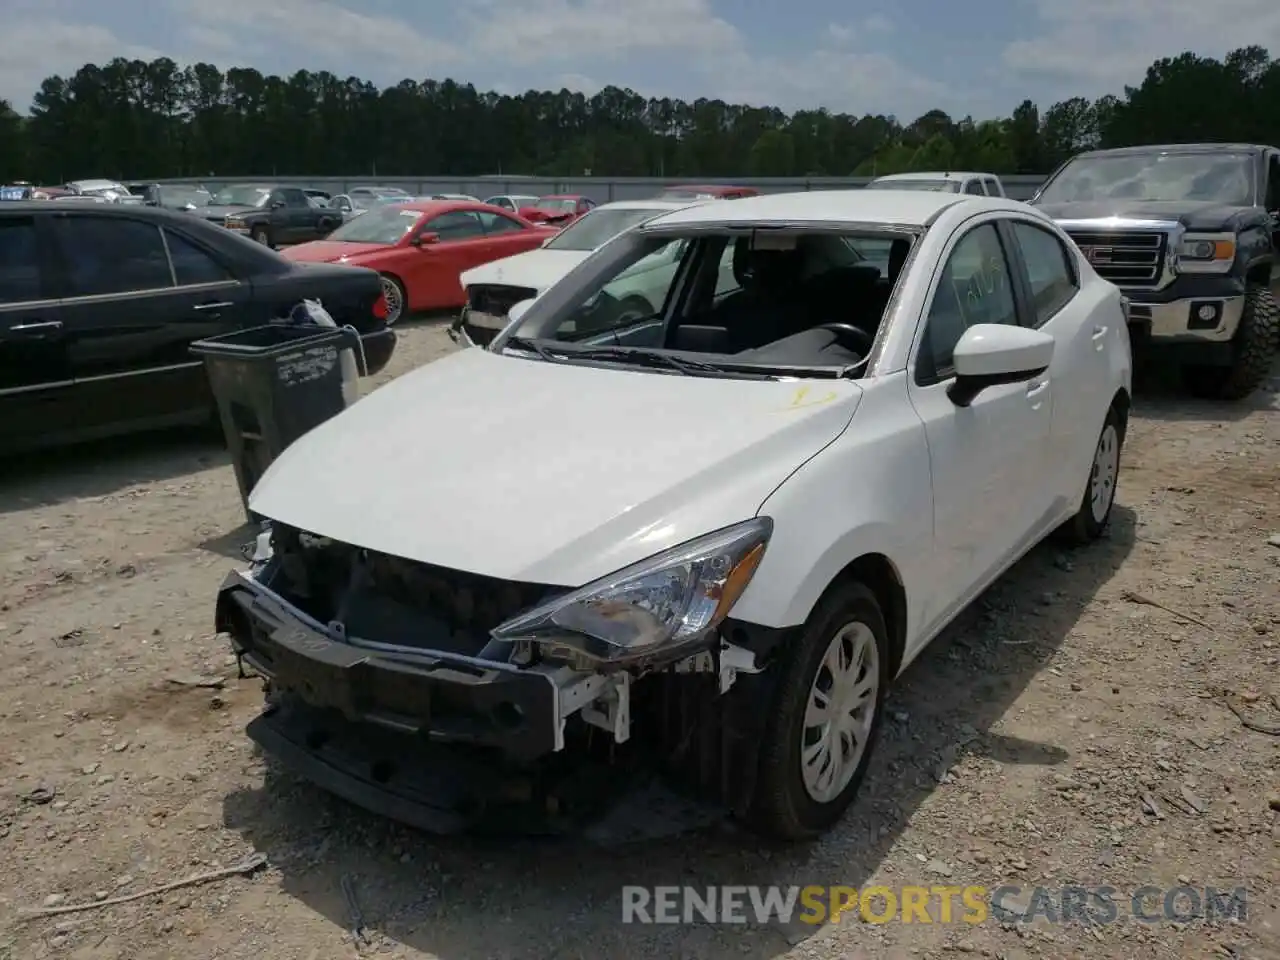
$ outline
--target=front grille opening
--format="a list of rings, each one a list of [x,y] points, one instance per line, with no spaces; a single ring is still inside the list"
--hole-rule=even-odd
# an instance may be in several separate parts
[[[405,559],[318,538],[278,525],[273,531],[273,541],[281,575],[272,587],[319,623],[341,622],[346,633],[366,640],[440,650],[474,656],[488,643],[490,630],[562,589],[543,584],[504,580]]]
[[[1159,284],[1167,248],[1167,235],[1158,231],[1115,230],[1101,231],[1067,230],[1068,234],[1081,250],[1099,276],[1121,287],[1153,287]]]

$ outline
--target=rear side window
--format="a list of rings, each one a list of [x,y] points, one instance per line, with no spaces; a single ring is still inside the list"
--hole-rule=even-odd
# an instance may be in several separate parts
[[[965,184],[964,193],[978,195],[983,195],[983,189],[979,180],[970,180]]]
[[[1046,230],[1023,221],[1012,221],[1011,225],[1026,266],[1032,294],[1035,313],[1034,326],[1038,327],[1046,323],[1073,298],[1078,289],[1078,282],[1072,258],[1058,237]]]
[[[487,211],[482,211],[477,214],[486,233],[490,235],[527,229],[521,223],[509,217]]]
[[[55,235],[65,268],[68,287],[65,295],[72,297],[104,295],[146,291],[173,287],[173,279],[160,228],[153,224],[122,218],[69,215],[54,218]]]
[[[34,217],[7,217],[0,219],[0,304],[28,302],[43,299],[40,265]]]
[[[999,182],[993,178],[986,178],[984,182],[988,194],[991,196],[999,197],[1003,195]]]
[[[199,247],[179,234],[166,229],[165,236],[176,282],[180,286],[214,283],[232,280],[232,276],[221,264]]]

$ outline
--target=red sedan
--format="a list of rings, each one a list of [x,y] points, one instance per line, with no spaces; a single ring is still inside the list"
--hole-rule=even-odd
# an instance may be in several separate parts
[[[715,199],[736,199],[760,195],[759,191],[751,187],[724,184],[710,185],[694,185],[680,184],[667,186],[655,199],[697,201]]]
[[[539,198],[534,206],[520,208],[519,215],[525,219],[537,223],[544,223],[563,228],[593,208],[596,204],[590,198],[580,195],[548,195]]]
[[[289,247],[281,255],[292,261],[343,263],[375,269],[381,274],[388,307],[388,326],[408,312],[462,308],[467,299],[458,279],[463,270],[539,247],[559,230],[540,227],[500,209],[477,202],[427,200],[375,207],[347,222],[324,239]]]

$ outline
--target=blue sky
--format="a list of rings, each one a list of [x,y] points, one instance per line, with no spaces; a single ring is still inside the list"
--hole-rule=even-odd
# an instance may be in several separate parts
[[[823,106],[835,111],[892,113],[907,122],[931,107],[980,118],[1006,114],[1027,96],[1044,106],[1074,94],[1095,96],[1138,83],[1151,59],[1189,49],[1214,57],[1243,44],[1269,42],[1280,56],[1280,0],[967,0],[961,4],[933,0],[381,0],[6,0],[6,28],[0,35],[0,95],[24,110],[41,78],[53,72],[70,73],[86,61],[167,55],[184,64],[200,60],[285,73],[301,68],[324,69],[386,85],[400,80],[449,77],[504,92],[566,87],[592,93],[607,84],[630,87],[647,96],[709,97],[792,109]]]

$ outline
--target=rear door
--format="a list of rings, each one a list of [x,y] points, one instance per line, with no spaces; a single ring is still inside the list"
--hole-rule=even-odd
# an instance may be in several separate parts
[[[286,216],[286,229],[284,242],[292,244],[312,241],[320,238],[319,222],[320,218],[318,211],[308,199],[304,191],[299,188],[283,188],[278,191],[285,204],[284,209]]]
[[[489,253],[493,243],[488,236],[476,211],[453,210],[439,215],[421,225],[418,233],[436,233],[439,242],[420,248],[422,256],[431,258],[429,265],[423,272],[430,277],[422,291],[423,301],[419,309],[433,309],[461,306],[466,299],[459,279],[461,272],[497,257]]]
[[[201,363],[188,352],[191,341],[235,330],[242,323],[252,290],[249,284],[240,282],[197,238],[166,224],[118,216],[62,213],[52,218],[63,319],[66,325],[68,358],[77,401],[85,412],[85,428],[105,433],[119,423],[157,426],[199,418],[208,407],[208,391]]]
[[[477,262],[488,262],[534,248],[543,241],[536,239],[537,234],[512,217],[489,211],[482,211],[477,213],[489,242],[488,248],[483,260]]]
[[[47,245],[42,235],[43,216],[0,214],[0,452],[26,434],[59,434],[74,426],[75,420],[65,329],[47,270]]]

